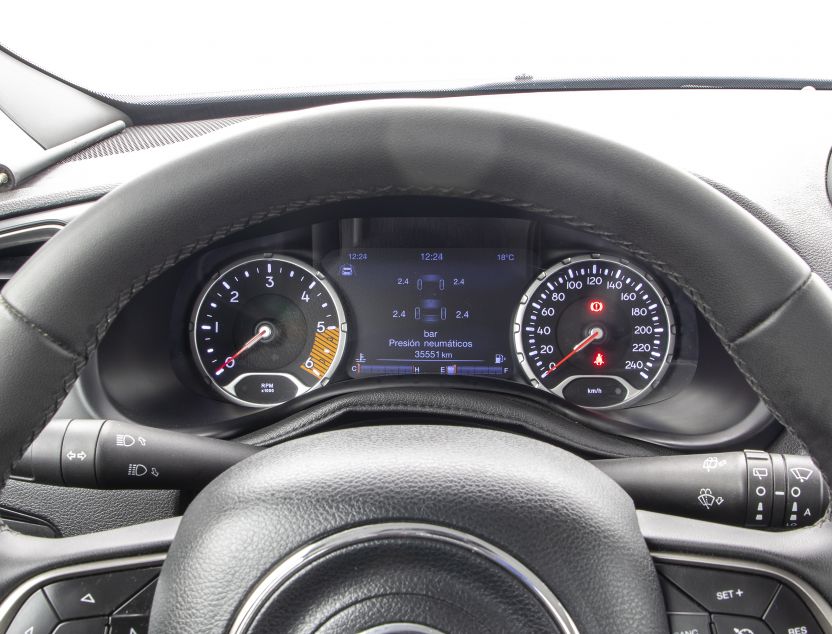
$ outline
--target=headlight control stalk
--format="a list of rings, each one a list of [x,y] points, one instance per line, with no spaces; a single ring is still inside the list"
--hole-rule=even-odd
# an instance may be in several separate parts
[[[111,420],[74,419],[70,420],[54,420],[48,424],[16,465],[12,475],[44,484],[103,489],[200,489],[228,468],[257,452],[260,448],[223,440]]]
[[[819,470],[809,457],[747,450],[722,453],[602,460],[592,462],[621,486],[633,499],[637,508],[731,525],[762,529],[784,530],[812,525],[823,516],[829,501],[829,493]],[[235,442],[109,420],[54,420],[44,429],[14,468],[13,477],[52,485],[107,489],[179,489],[198,490],[231,466],[258,452],[261,448]]]

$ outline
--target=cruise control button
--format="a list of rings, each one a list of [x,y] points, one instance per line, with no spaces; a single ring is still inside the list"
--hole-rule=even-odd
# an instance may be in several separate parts
[[[782,585],[764,618],[765,622],[769,625],[775,634],[820,634],[822,630],[803,601],[791,590]]]
[[[669,613],[668,616],[670,627],[671,634],[710,634],[710,620],[708,614],[689,614]]]
[[[10,626],[6,631],[6,634],[50,634],[59,620],[56,616],[45,596],[41,591],[36,591],[23,605]]]
[[[765,577],[698,567],[660,564],[656,567],[664,575],[711,612],[718,613],[762,617],[769,605],[779,585],[776,581]]]
[[[84,619],[65,622],[61,624],[54,630],[53,634],[105,634],[108,620],[104,617],[98,617],[100,618]]]
[[[627,396],[627,390],[618,380],[610,378],[580,378],[570,381],[563,390],[563,395],[566,400],[578,405],[590,407],[603,407],[615,405],[623,401]]]
[[[67,620],[109,615],[158,574],[159,568],[144,568],[69,579],[49,585],[44,590],[49,600],[62,620]]]
[[[767,625],[761,620],[746,616],[720,615],[713,615],[712,618],[716,630],[716,634],[772,634]]]

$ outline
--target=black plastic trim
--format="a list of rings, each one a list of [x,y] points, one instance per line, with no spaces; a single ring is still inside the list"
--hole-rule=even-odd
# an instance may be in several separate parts
[[[828,632],[832,631],[832,609],[826,600],[811,586],[798,577],[779,568],[769,565],[753,563],[737,559],[665,552],[652,552],[651,555],[656,562],[686,566],[698,567],[718,570],[733,571],[772,578],[781,583],[796,593],[806,605],[812,614],[822,625],[823,631]]]
[[[59,529],[53,523],[48,520],[32,514],[25,513],[1,506],[0,507],[0,517],[7,526],[24,534],[41,537],[61,537]]]
[[[242,441],[252,444],[268,443],[276,431],[289,430],[288,419],[313,407],[328,404],[327,410],[338,408],[338,398],[364,393],[377,393],[386,390],[400,398],[410,391],[415,397],[423,390],[446,390],[464,392],[481,392],[485,395],[498,395],[504,398],[512,398],[549,410],[552,418],[569,420],[589,429],[605,433],[613,437],[625,438],[679,451],[689,451],[740,446],[759,442],[759,436],[769,430],[776,433],[778,428],[771,426],[772,419],[768,411],[761,405],[735,426],[718,433],[697,435],[684,435],[626,426],[601,412],[587,410],[570,404],[555,396],[522,384],[504,380],[475,377],[455,377],[452,383],[439,377],[421,376],[365,378],[342,382],[308,393],[281,406],[253,414],[238,421],[244,425],[248,420],[252,431],[269,419],[279,422],[254,432]],[[338,425],[366,421],[366,415],[352,421],[348,404],[337,419]],[[281,440],[319,430],[315,429],[298,429],[292,434],[281,435]],[[552,422],[549,439],[557,441],[557,426]],[[482,419],[480,424],[493,426],[495,421]],[[419,419],[418,411],[410,411],[410,419]],[[525,431],[539,435],[540,430],[528,427]],[[470,418],[478,416],[474,411],[465,417],[470,423]],[[407,408],[399,401],[395,411]],[[335,422],[327,417],[325,425],[329,427]]]
[[[6,176],[0,184],[0,191],[13,189],[26,180],[32,177],[65,159],[97,143],[123,131],[125,127],[125,122],[118,120],[84,134],[31,156],[22,157],[18,156],[4,157],[4,164],[0,164],[0,174]]]
[[[163,564],[166,557],[164,553],[154,554],[96,561],[74,565],[47,571],[27,580],[14,589],[0,606],[0,627],[5,627],[9,625],[26,599],[39,589],[51,583],[64,579],[69,579],[85,575],[153,567]]]
[[[324,105],[371,99],[454,97],[491,94],[568,91],[678,89],[748,89],[801,90],[808,87],[820,90],[832,90],[832,79],[808,78],[788,78],[697,76],[553,78],[534,78],[523,75],[506,81],[497,81],[465,86],[426,84],[404,90],[396,90],[359,86],[348,89],[319,89],[246,91],[198,94],[166,95],[125,95],[100,92],[77,85],[46,70],[13,51],[0,46],[0,51],[52,78],[83,92],[126,113],[135,124],[164,123],[225,116],[259,114],[295,110]]]

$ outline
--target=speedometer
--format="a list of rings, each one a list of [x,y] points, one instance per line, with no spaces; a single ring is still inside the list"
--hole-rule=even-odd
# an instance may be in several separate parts
[[[191,325],[194,356],[205,377],[227,400],[249,406],[263,406],[279,404],[328,382],[343,353],[347,327],[342,306],[334,290],[322,274],[300,261],[289,257],[265,255],[236,262],[219,272],[203,292],[195,308]]]
[[[548,390],[578,405],[596,408],[616,407],[636,401],[658,384],[672,358],[675,328],[670,302],[650,275],[626,261],[598,255],[586,255],[565,260],[541,273],[524,294],[515,316],[514,331],[517,357],[526,375],[534,386]]]

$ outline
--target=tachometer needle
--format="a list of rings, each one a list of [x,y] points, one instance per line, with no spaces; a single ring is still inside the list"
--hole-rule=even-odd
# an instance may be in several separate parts
[[[585,348],[587,346],[593,341],[603,336],[603,331],[599,328],[593,328],[587,337],[576,345],[573,348],[570,352],[541,375],[541,378],[545,378],[559,367],[574,355]]]
[[[272,334],[272,329],[267,325],[262,325],[256,334],[250,339],[235,353],[226,359],[214,372],[215,376],[221,374],[228,365],[232,363],[242,354],[253,346],[262,339],[268,337]]]

